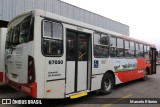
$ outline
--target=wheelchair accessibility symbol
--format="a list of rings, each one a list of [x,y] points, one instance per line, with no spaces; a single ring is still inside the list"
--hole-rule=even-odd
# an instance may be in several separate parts
[[[98,68],[99,64],[98,60],[94,60],[94,68]]]

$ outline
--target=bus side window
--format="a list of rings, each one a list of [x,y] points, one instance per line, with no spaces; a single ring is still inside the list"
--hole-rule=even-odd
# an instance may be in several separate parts
[[[20,25],[20,33],[19,42],[21,43],[25,43],[29,41],[29,38],[30,34],[29,36],[30,29],[30,25],[31,17],[29,16],[27,17],[26,17]]]
[[[6,43],[5,47],[7,50],[10,46],[10,31],[9,31],[6,38]]]
[[[131,57],[135,57],[136,56],[135,53],[135,42],[130,41],[130,55]]]
[[[126,41],[125,39],[125,57],[130,57],[130,50],[129,41]]]
[[[43,26],[43,52],[45,55],[56,56],[61,56],[63,53],[63,39],[62,36],[63,38],[62,34],[63,35],[62,31],[63,33],[62,29],[62,25],[58,23],[48,21],[44,21]]]
[[[144,46],[144,56],[145,58],[149,58],[149,46],[145,45]]]
[[[117,38],[117,50],[116,48],[117,52],[116,57],[123,57],[124,55],[124,43],[123,39],[119,38]]]
[[[135,46],[136,50],[136,57],[139,57],[139,51],[140,53],[139,49],[140,51],[139,47],[139,43],[136,43],[136,48]]]
[[[45,21],[44,24],[43,28],[44,26],[44,32],[43,36],[48,37],[52,37],[52,23],[47,21]]]
[[[144,53],[143,44],[139,44],[140,49],[139,56],[140,57],[144,57]]]
[[[14,30],[13,39],[13,44],[16,45],[19,43],[19,39],[20,31],[20,25],[17,25]]]
[[[48,55],[49,53],[49,40],[45,39],[43,41],[43,51],[45,55]]]
[[[117,38],[113,37],[110,37],[110,57],[116,57],[117,53],[116,48],[117,42]]]
[[[117,55],[115,56],[119,57],[123,57],[124,55],[124,49],[122,48],[117,48]]]
[[[97,57],[102,58],[110,56],[109,55],[109,40],[108,35],[104,34],[96,33],[94,35],[94,56]]]

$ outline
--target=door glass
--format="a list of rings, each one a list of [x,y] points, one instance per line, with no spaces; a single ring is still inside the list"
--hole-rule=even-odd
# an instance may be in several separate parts
[[[87,44],[88,39],[87,36],[80,34],[79,37],[79,45],[77,46],[79,46],[78,50],[79,48],[78,56],[78,60],[81,61],[87,61],[88,57],[88,53],[87,50],[88,42]]]
[[[67,35],[67,61],[75,61],[76,59],[76,44],[75,46],[76,40],[76,34],[72,32],[68,32]]]

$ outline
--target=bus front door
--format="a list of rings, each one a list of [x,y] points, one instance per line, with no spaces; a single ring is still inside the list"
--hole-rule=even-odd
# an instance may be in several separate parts
[[[156,49],[155,48],[151,48],[151,57],[150,55],[151,59],[151,74],[156,74]]]
[[[67,44],[66,49],[66,62],[67,60],[66,67],[66,94],[72,93],[85,90],[87,89],[88,77],[88,61],[89,57],[88,52],[89,40],[89,36],[91,35],[87,34],[74,31],[67,30],[67,36],[66,40]]]

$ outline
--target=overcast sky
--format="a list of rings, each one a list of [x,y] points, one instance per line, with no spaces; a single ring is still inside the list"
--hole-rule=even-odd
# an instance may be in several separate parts
[[[68,3],[90,11],[106,17],[114,20],[127,25],[130,27],[130,36],[135,38],[149,42],[155,44],[158,50],[160,50],[160,0],[61,0]]]

